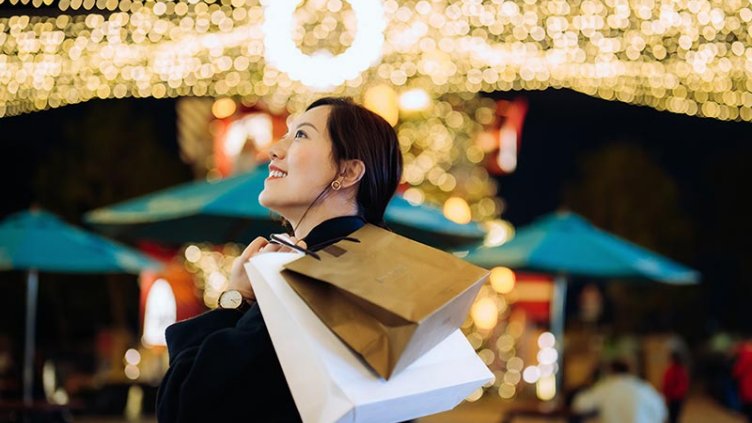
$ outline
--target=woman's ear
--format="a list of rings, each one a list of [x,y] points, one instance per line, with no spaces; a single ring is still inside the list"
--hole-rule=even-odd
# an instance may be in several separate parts
[[[338,175],[337,180],[341,181],[342,187],[345,188],[351,187],[359,182],[365,173],[365,164],[361,160],[355,159],[345,160],[340,167],[340,171]]]

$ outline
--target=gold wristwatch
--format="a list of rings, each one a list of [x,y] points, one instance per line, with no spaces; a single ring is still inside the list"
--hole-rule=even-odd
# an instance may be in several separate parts
[[[250,305],[243,297],[240,291],[232,289],[234,290],[228,290],[221,293],[218,299],[218,307],[221,309],[232,309],[242,311],[244,311],[250,307]]]

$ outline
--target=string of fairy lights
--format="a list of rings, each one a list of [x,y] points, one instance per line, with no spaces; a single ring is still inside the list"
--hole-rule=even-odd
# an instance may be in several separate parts
[[[397,87],[428,89],[438,95],[447,93],[568,87],[601,98],[651,106],[657,109],[721,119],[752,120],[752,9],[748,2],[707,0],[656,1],[652,0],[516,1],[444,0],[344,2],[340,0],[309,0],[298,6],[296,1],[218,0],[161,1],[147,0],[0,0],[1,4],[19,7],[19,15],[0,18],[0,117],[87,101],[96,98],[202,96],[233,96],[263,100],[269,104],[297,109],[319,90],[352,96],[366,86],[383,81]],[[54,12],[54,17],[23,13],[31,7]]]

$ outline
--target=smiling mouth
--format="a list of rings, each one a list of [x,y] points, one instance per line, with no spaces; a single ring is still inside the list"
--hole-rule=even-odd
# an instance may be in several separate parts
[[[287,173],[277,170],[271,170],[267,179],[279,179],[283,178],[287,176]]]

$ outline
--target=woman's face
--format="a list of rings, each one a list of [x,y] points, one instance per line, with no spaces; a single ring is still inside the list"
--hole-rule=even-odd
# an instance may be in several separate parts
[[[295,119],[288,128],[288,133],[278,142],[273,145],[270,150],[271,161],[269,167],[269,175],[264,183],[264,189],[259,196],[260,204],[278,213],[289,220],[298,218],[316,198],[336,178],[337,170],[332,158],[332,144],[327,128],[327,124],[331,106],[319,106],[307,111]]]

